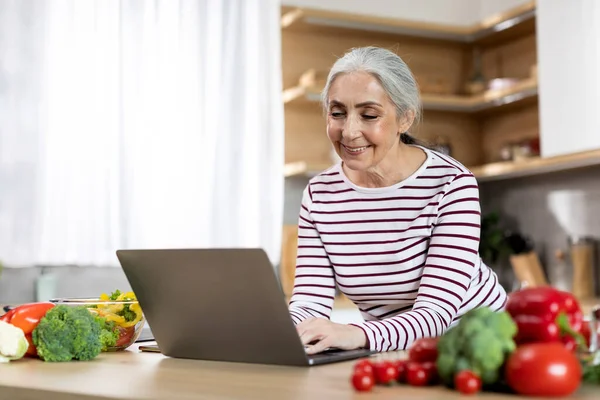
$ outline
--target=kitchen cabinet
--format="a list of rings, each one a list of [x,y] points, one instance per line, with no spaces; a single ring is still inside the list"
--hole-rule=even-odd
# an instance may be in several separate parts
[[[596,0],[555,0],[537,2],[537,38],[540,123],[540,136],[541,152],[544,157],[550,157],[600,149],[600,113],[598,109],[600,102],[600,9],[600,2]]]
[[[492,1],[484,12],[503,11],[481,20],[482,5],[473,1],[478,20],[469,24],[445,24],[417,21],[411,11],[406,11],[406,19],[397,19],[391,11],[386,17],[367,13],[352,13],[351,1],[346,9],[335,10],[331,3],[319,6],[310,1],[298,0],[285,3],[302,7],[282,6],[282,57],[285,115],[285,176],[303,175],[310,176],[324,170],[336,161],[325,131],[325,120],[319,101],[328,71],[337,57],[354,47],[373,45],[391,49],[405,59],[420,86],[424,113],[422,122],[412,128],[411,133],[432,146],[449,145],[452,156],[470,168],[483,167],[502,160],[502,148],[523,142],[535,142],[538,135],[538,85],[536,71],[535,2],[516,0],[507,3]],[[405,12],[397,3],[394,9],[398,12]],[[434,13],[443,14],[438,7]],[[482,76],[483,82],[474,79]]]

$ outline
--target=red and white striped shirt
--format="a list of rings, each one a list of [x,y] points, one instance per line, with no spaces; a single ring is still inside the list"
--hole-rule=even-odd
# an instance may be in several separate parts
[[[345,175],[339,163],[311,180],[304,191],[299,218],[298,250],[294,290],[288,307],[295,324],[309,317],[330,318],[336,287],[358,306],[365,321],[355,324],[365,331],[370,349],[378,351],[405,349],[415,340],[421,337],[439,336],[457,321],[466,311],[479,306],[490,306],[494,311],[503,309],[508,297],[493,271],[481,261],[478,251],[480,232],[480,208],[478,184],[472,173],[454,159],[424,148],[428,159],[410,178],[390,187],[368,188],[356,186]]]

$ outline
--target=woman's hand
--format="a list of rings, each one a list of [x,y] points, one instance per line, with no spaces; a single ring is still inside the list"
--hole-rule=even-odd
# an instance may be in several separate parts
[[[302,342],[307,347],[306,354],[315,354],[323,351],[329,348],[338,348],[344,350],[350,350],[364,347],[366,344],[366,337],[362,329],[352,325],[340,324],[321,318],[310,318],[299,323],[296,328]]]

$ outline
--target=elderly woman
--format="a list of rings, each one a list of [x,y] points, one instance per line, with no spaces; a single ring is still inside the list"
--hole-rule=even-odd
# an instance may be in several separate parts
[[[441,335],[469,310],[483,305],[502,311],[508,296],[499,284],[496,274],[483,263],[478,253],[480,234],[480,207],[477,181],[470,171],[454,159],[419,145],[407,132],[419,115],[420,99],[418,87],[410,70],[400,57],[385,49],[368,47],[353,49],[332,65],[321,99],[327,116],[327,134],[341,160],[337,165],[313,178],[304,191],[299,218],[298,251],[294,291],[288,308],[309,355],[329,348],[349,349],[368,348],[378,351],[405,349],[417,338]],[[337,286],[360,310],[365,321],[353,324],[336,324],[329,319]]]

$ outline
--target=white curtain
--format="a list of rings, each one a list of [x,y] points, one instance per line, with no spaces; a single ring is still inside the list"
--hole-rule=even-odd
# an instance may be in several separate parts
[[[0,0],[0,260],[9,265],[117,265],[115,250],[120,248],[263,247],[274,264],[279,261],[283,206],[283,113],[281,97],[279,0]]]

